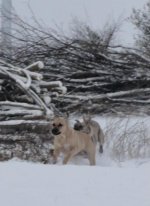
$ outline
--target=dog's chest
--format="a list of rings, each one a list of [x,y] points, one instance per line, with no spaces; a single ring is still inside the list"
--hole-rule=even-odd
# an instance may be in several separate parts
[[[69,150],[70,149],[70,145],[67,143],[65,143],[63,147],[65,151],[66,150]]]

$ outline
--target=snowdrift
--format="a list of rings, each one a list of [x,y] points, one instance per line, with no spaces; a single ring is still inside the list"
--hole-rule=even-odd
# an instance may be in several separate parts
[[[0,183],[1,205],[6,206],[51,206],[93,206],[132,206],[150,206],[150,186],[149,182],[150,166],[150,161],[143,163],[139,166],[127,163],[126,166],[116,167],[85,166],[75,166],[71,165],[63,166],[57,166],[27,163],[21,162],[10,161],[6,163],[0,163]]]

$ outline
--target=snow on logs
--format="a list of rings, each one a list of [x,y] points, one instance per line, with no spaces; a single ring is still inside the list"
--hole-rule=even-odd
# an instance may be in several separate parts
[[[32,64],[24,68],[17,67],[5,62],[0,59],[0,121],[18,119],[30,120],[32,119],[36,120],[37,119],[44,119],[53,117],[55,110],[55,106],[51,102],[53,96],[57,96],[66,94],[67,89],[63,85],[61,81],[54,81],[50,82],[43,80],[43,76],[40,72],[44,67],[43,62],[39,61]]]

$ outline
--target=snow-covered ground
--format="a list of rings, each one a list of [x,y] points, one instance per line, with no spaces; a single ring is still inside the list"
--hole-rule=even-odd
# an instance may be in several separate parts
[[[121,166],[106,167],[96,166],[82,166],[68,165],[64,166],[56,165],[46,165],[12,161],[0,163],[0,204],[3,206],[150,206],[150,160],[145,160],[145,162],[141,161],[140,164],[135,164],[135,161],[129,162]]]
[[[105,118],[95,117],[94,119],[98,121],[103,129],[106,136],[106,140],[103,154],[96,153],[96,166],[89,166],[88,159],[81,156],[76,156],[65,166],[62,165],[62,159],[61,155],[57,164],[58,165],[47,165],[36,163],[26,162],[15,160],[0,163],[0,205],[5,206],[150,206],[150,144],[149,129],[150,117],[142,117],[113,118]],[[71,119],[72,126],[76,118],[75,117]]]

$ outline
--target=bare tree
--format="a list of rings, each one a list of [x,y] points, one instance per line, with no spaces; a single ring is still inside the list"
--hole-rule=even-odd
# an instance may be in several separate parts
[[[131,21],[136,28],[138,32],[137,36],[136,37],[136,44],[143,54],[149,57],[150,51],[150,19],[150,1],[148,1],[144,7],[142,8],[144,9],[133,9],[133,11],[131,17]]]

